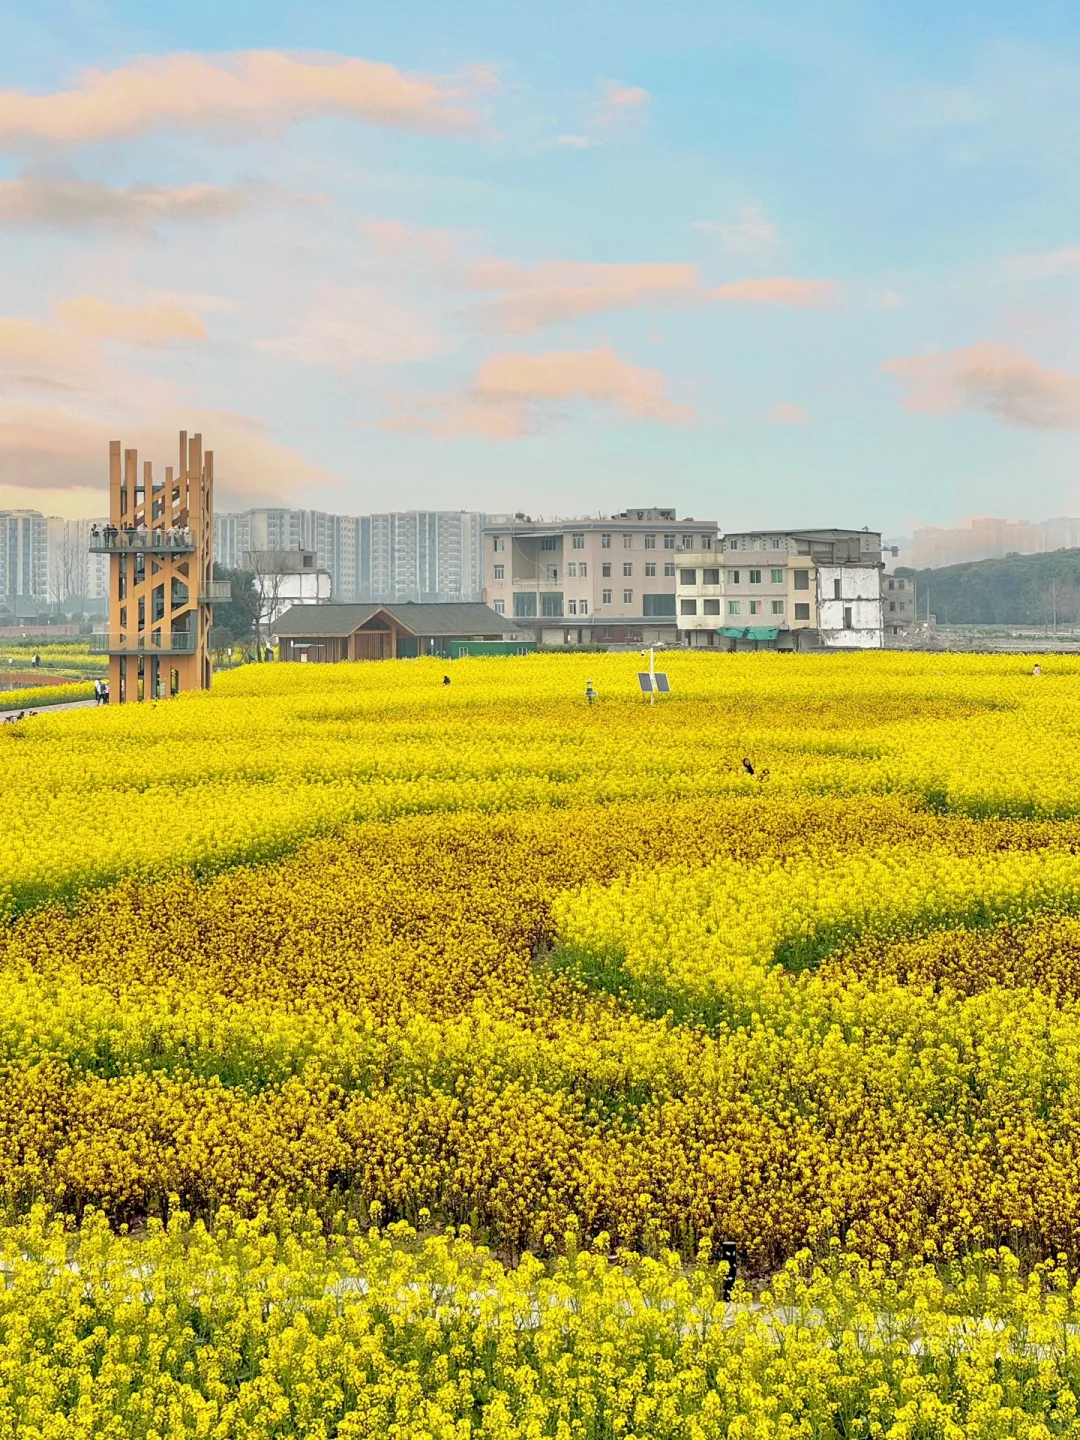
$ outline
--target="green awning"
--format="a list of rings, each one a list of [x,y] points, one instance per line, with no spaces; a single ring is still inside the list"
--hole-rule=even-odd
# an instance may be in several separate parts
[[[719,632],[724,638],[739,639],[743,639],[747,632],[744,627],[724,627]]]
[[[757,628],[748,628],[745,633],[747,639],[758,640],[775,640],[779,632],[779,627],[761,627]]]

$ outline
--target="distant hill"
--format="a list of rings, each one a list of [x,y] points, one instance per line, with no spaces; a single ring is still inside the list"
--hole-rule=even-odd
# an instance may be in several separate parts
[[[1013,555],[918,571],[898,566],[895,574],[915,576],[919,615],[926,615],[929,590],[929,610],[940,624],[1007,624],[1026,625],[1067,624],[1080,622],[1080,549],[1074,548],[1027,556]]]

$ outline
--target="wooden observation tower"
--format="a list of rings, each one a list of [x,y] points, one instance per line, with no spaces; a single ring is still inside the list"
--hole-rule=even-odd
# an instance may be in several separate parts
[[[230,586],[213,582],[213,452],[202,450],[202,436],[180,432],[178,470],[166,466],[163,482],[154,483],[151,462],[144,462],[140,477],[137,451],[110,442],[110,522],[91,533],[90,550],[110,555],[109,635],[92,637],[92,651],[109,655],[109,699],[112,704],[166,698],[188,690],[211,687],[209,639],[214,599],[228,600]]]

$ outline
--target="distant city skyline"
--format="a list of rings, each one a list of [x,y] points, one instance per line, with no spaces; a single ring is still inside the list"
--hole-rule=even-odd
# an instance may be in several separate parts
[[[875,527],[893,535],[986,513],[1031,520],[1080,510],[1080,198],[1074,181],[1080,118],[1080,41],[1073,11],[1051,0],[1000,0],[968,8],[864,1],[738,6],[719,0],[440,5],[424,0],[361,8],[335,0],[223,7],[0,0],[0,505],[84,518],[104,511],[107,442],[117,436],[164,464],[177,429],[201,430],[216,453],[219,510],[269,504],[347,514],[401,511],[596,513],[635,496],[742,527],[816,523]]]

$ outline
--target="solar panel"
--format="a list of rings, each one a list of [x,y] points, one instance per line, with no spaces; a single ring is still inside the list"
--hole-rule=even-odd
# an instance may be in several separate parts
[[[638,677],[639,683],[642,693],[649,694],[652,690],[652,676],[647,672],[638,672]]]
[[[662,694],[670,694],[670,687],[667,673],[655,673],[655,687],[657,691]]]

